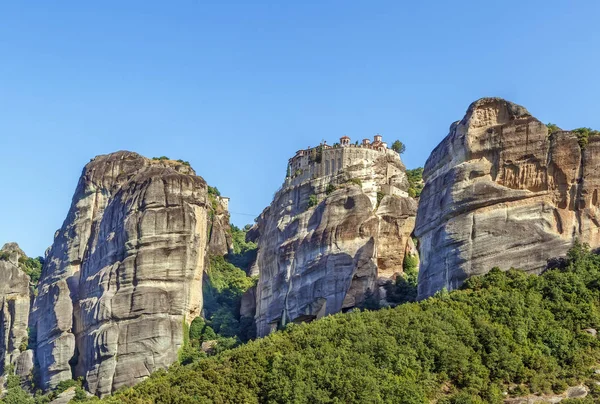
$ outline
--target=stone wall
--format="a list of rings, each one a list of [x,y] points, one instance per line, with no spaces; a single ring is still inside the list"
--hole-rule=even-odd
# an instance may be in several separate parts
[[[368,148],[362,145],[358,146],[352,144],[347,146],[340,146],[323,148],[320,163],[311,160],[310,152],[316,148],[303,151],[303,155],[296,156],[290,160],[289,166],[290,176],[286,178],[283,187],[296,186],[301,184],[321,177],[336,176],[343,170],[350,168],[355,171],[362,166],[367,170],[378,160],[383,156],[389,156],[393,160],[398,154],[389,148],[383,151]],[[389,164],[386,174],[386,184],[399,189],[392,191],[388,186],[389,193],[404,196],[400,185],[405,177],[405,172],[393,164]]]

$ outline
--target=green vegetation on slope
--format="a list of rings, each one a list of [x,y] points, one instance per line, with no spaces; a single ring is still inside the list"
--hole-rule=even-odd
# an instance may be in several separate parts
[[[404,258],[403,269],[403,274],[397,276],[394,282],[391,282],[385,285],[386,295],[386,300],[391,303],[398,304],[416,301],[417,295],[418,265],[418,256],[409,254]]]
[[[19,257],[19,266],[30,278],[32,283],[36,288],[38,283],[41,276],[41,273],[44,262],[44,259],[41,257],[34,258],[24,257]]]
[[[595,136],[600,136],[600,131],[585,127],[580,128],[574,129],[571,132],[575,133],[578,138],[578,142],[581,148],[585,149],[588,143],[590,137]],[[548,135],[561,130],[557,125],[552,123],[547,124],[548,131]]]
[[[59,382],[57,386],[53,391],[43,395],[39,389],[33,397],[21,387],[21,381],[20,377],[14,374],[14,364],[7,368],[7,369],[5,376],[6,382],[5,386],[6,391],[0,400],[0,404],[46,404],[51,402],[56,399],[58,395],[69,389],[73,388],[75,395],[71,402],[80,402],[87,399],[87,394],[83,388],[83,380],[79,378],[75,380],[67,380]],[[31,385],[32,389],[35,390],[35,386]]]
[[[596,136],[600,135],[600,131],[594,130],[590,128],[579,128],[572,130],[577,136],[580,147],[583,149],[587,146],[589,139],[589,137]]]
[[[203,286],[204,309],[204,318],[200,317],[193,320],[189,328],[184,327],[185,338],[184,345],[179,354],[179,360],[183,365],[191,363],[207,356],[202,350],[202,343],[210,344],[209,354],[215,354],[234,347],[256,337],[253,319],[240,317],[241,296],[256,283],[258,279],[246,276],[249,268],[256,256],[256,244],[245,240],[249,225],[242,230],[232,224],[231,229],[233,244],[233,251],[225,257],[212,256],[208,259],[210,263]]]
[[[36,288],[39,281],[44,261],[44,258],[40,257],[34,258],[30,258],[22,255],[19,259],[19,268],[24,272],[30,277],[31,284]],[[9,260],[9,252],[0,252],[0,260]]]
[[[557,125],[552,123],[549,123],[546,125],[548,129],[548,135],[550,135],[553,133],[561,130]]]
[[[308,324],[288,326],[285,330],[187,366],[175,365],[168,371],[159,371],[139,385],[104,400],[108,403],[200,403],[207,402],[230,403],[276,402],[317,403],[424,403],[435,399],[439,403],[500,403],[508,395],[560,392],[570,385],[586,382],[591,387],[590,400],[600,397],[593,372],[600,360],[600,341],[584,329],[600,327],[600,258],[578,244],[562,266],[537,277],[513,270],[504,273],[495,268],[486,276],[469,279],[462,290],[442,293],[418,303],[409,303],[390,309],[334,315]]]
[[[231,225],[231,230],[233,245],[233,250],[232,254],[228,254],[226,258],[228,262],[248,273],[251,264],[255,261],[257,252],[257,244],[246,240],[246,235],[251,226],[247,224],[243,230],[234,225]]]
[[[208,271],[208,282],[205,283],[204,290],[204,308],[206,316],[215,332],[225,337],[237,337],[240,333],[239,314],[241,298],[244,292],[256,284],[256,279],[248,277],[244,271],[230,263],[226,261],[223,257],[216,256],[210,258],[210,267]]]
[[[421,193],[424,186],[423,177],[422,179],[423,171],[423,167],[418,168],[409,170],[406,170],[406,173],[409,184],[408,194],[412,197],[419,197]]]

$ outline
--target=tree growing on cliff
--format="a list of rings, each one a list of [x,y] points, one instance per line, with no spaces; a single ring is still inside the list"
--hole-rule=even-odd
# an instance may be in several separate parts
[[[550,135],[555,132],[558,131],[560,131],[560,129],[557,125],[552,123],[549,123],[546,125],[548,129],[548,135]]]
[[[587,146],[589,139],[589,137],[593,136],[597,136],[600,135],[600,131],[594,130],[590,128],[582,127],[583,128],[578,128],[573,130],[572,132],[576,134],[578,138],[578,142],[581,148],[583,149]]]
[[[406,148],[404,144],[401,141],[397,140],[393,142],[391,148],[399,154],[403,154],[405,152]]]

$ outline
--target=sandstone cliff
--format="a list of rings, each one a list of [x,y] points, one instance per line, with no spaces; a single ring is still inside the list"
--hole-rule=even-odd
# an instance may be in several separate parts
[[[594,247],[600,246],[600,233],[598,189],[600,185],[600,137],[591,137],[587,143],[574,132],[556,131],[549,135],[547,126],[529,114],[525,108],[498,98],[484,98],[473,103],[462,120],[453,124],[447,137],[434,150],[426,163],[424,171],[425,186],[420,198],[415,233],[420,242],[419,298],[424,298],[443,288],[454,289],[470,276],[485,273],[495,266],[505,269],[513,267],[534,273],[544,270],[548,259],[564,255],[576,237]]]
[[[7,367],[13,365],[18,370],[17,374],[24,376],[28,374],[31,369],[32,363],[29,359],[29,365],[21,362],[31,357],[31,352],[27,352],[28,332],[27,328],[31,302],[30,279],[19,267],[19,258],[25,255],[15,243],[5,245],[0,251],[0,291],[0,375],[4,374]]]
[[[346,145],[330,148],[322,147],[298,152],[290,161],[289,174],[283,186],[276,194],[272,203],[260,216],[248,236],[258,241],[258,256],[251,273],[259,273],[258,286],[245,297],[242,313],[255,313],[258,335],[263,336],[285,323],[307,321],[360,305],[371,295],[381,299],[385,299],[382,283],[402,272],[405,252],[413,248],[411,237],[416,213],[416,202],[407,195],[408,184],[404,167],[398,154],[386,148],[375,149],[365,146]],[[256,307],[250,307],[248,299],[255,296]]]
[[[183,342],[183,324],[200,315],[202,308],[202,280],[209,237],[226,238],[222,234],[210,233],[209,213],[211,209],[205,181],[185,163],[168,160],[151,160],[130,152],[119,152],[94,158],[84,169],[75,192],[70,210],[47,255],[32,314],[31,325],[37,332],[37,348],[36,355],[42,386],[46,388],[54,387],[62,380],[83,376],[90,392],[104,396],[123,386],[131,385],[146,377],[154,370],[168,366],[177,359],[177,353]]]

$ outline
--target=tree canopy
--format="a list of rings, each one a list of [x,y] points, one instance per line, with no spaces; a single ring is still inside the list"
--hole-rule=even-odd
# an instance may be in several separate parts
[[[539,277],[515,270],[503,271],[494,268],[488,275],[470,278],[461,289],[450,293],[443,291],[421,302],[403,304],[395,308],[333,315],[307,324],[291,324],[284,330],[212,357],[199,359],[186,366],[176,365],[167,371],[159,371],[137,386],[123,390],[103,401],[110,403],[194,403],[198,402],[245,403],[269,402],[276,403],[425,403],[435,400],[440,404],[461,403],[501,403],[506,397],[563,392],[568,387],[584,382],[590,387],[589,403],[600,398],[595,370],[600,362],[600,341],[586,329],[600,329],[600,258],[578,243],[565,259]]]
[[[392,149],[393,150],[400,154],[402,154],[405,152],[406,148],[403,142],[397,140],[393,142],[391,147]]]

